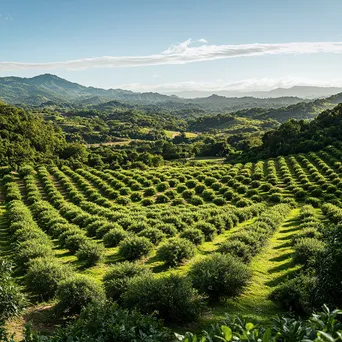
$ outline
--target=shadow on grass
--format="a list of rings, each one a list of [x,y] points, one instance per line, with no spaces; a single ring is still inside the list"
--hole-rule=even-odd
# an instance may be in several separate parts
[[[274,246],[274,250],[275,248],[276,250],[290,247],[292,244],[291,242],[286,242],[282,244],[275,247]]]
[[[285,263],[272,268],[268,270],[268,274],[269,272],[270,274],[275,273],[286,270],[296,265],[292,259],[291,260]]]
[[[270,261],[279,262],[283,261],[287,259],[293,255],[293,252],[288,252],[290,253],[286,253],[281,255],[277,257],[271,258]]]
[[[265,283],[265,285],[271,287],[275,287],[279,285],[288,279],[292,279],[294,277],[299,273],[299,269],[295,269],[297,270],[293,270],[286,273],[281,276],[277,277],[277,278]]]

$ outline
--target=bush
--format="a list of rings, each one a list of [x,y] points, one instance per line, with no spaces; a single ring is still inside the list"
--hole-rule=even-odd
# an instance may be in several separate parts
[[[44,257],[35,259],[30,262],[27,274],[25,279],[28,290],[38,296],[43,300],[48,300],[54,297],[56,293],[58,285],[61,281],[66,280],[72,274],[72,270],[65,265],[52,258],[48,258]]]
[[[168,265],[175,266],[179,263],[194,256],[195,252],[194,245],[189,241],[185,239],[179,238],[171,238],[162,245],[160,247],[157,252],[158,257]]]
[[[190,200],[195,194],[194,190],[186,190],[182,192],[182,197],[185,199]]]
[[[130,198],[132,202],[138,202],[142,200],[142,197],[140,193],[136,192],[132,194],[131,194]]]
[[[169,198],[164,194],[161,194],[157,196],[155,201],[157,202],[155,203],[165,203],[169,202]]]
[[[100,262],[103,256],[104,250],[103,244],[99,244],[93,241],[85,241],[85,242],[81,244],[76,254],[77,257],[79,261],[84,262],[84,263],[86,267],[90,267],[95,265],[99,262]]]
[[[20,312],[24,307],[27,303],[21,287],[17,284],[12,276],[13,270],[13,265],[5,260],[0,260],[0,323],[0,327],[2,322],[20,313]],[[1,338],[1,331],[0,333],[0,340]]]
[[[142,200],[141,204],[144,206],[149,206],[154,204],[154,202],[152,199],[148,198],[145,198],[147,199]]]
[[[158,192],[162,192],[168,189],[169,187],[169,183],[167,182],[162,182],[158,184],[157,187],[156,186]]]
[[[325,246],[323,242],[315,238],[300,238],[302,239],[298,239],[294,247],[295,251],[294,258],[295,261],[306,265],[311,264],[315,264],[317,260],[317,258],[321,255],[323,251]]]
[[[305,315],[312,312],[314,302],[314,298],[313,294],[316,287],[316,282],[315,278],[308,276],[303,275],[298,277],[288,280],[283,283],[272,292],[270,296],[270,299],[283,308],[288,311],[292,311],[296,313],[301,315]]]
[[[251,247],[243,242],[239,240],[228,240],[222,244],[219,250],[223,253],[227,253],[240,258],[245,262],[248,262],[251,258],[252,256]]]
[[[215,192],[213,190],[209,189],[203,191],[202,196],[205,201],[212,201],[215,197]]]
[[[199,229],[200,230],[204,233],[206,242],[207,241],[211,241],[215,238],[217,234],[217,230],[214,225],[211,224],[206,222],[198,222],[194,227],[195,229]]]
[[[70,324],[66,327],[57,331],[57,336],[53,341],[102,341],[107,342],[111,341],[120,342],[170,342],[174,341],[174,333],[163,327],[162,322],[159,322],[155,317],[143,315],[137,312],[119,308],[115,303],[106,302],[102,303],[92,303],[83,311],[77,321]]]
[[[103,242],[105,246],[106,247],[116,247],[123,239],[127,237],[127,232],[121,228],[114,228],[109,231],[103,236]]]
[[[123,295],[123,300],[124,306],[131,309],[135,309],[144,314],[148,314],[157,313],[157,316],[169,322],[178,322],[183,323],[196,320],[201,312],[202,304],[202,299],[193,288],[189,279],[176,275],[167,276],[155,278],[152,275],[132,278],[128,285],[127,290]]]
[[[134,260],[139,259],[144,256],[146,256],[151,252],[153,248],[153,244],[145,237],[132,236],[128,236],[120,243],[119,248],[119,255],[125,259],[128,260]]]
[[[71,278],[60,283],[58,287],[56,296],[58,300],[56,307],[57,313],[60,315],[68,314],[66,315],[78,314],[85,307],[91,302],[99,302],[104,300],[104,293],[102,288],[95,282],[91,279],[82,275],[78,275]]]
[[[194,195],[190,200],[190,204],[197,206],[205,204],[204,203],[204,202],[202,198],[198,196]]]
[[[282,199],[282,194],[278,193],[274,193],[269,196],[269,200],[274,203],[280,203]]]
[[[28,240],[19,244],[16,250],[15,257],[16,260],[19,266],[24,267],[25,267],[30,260],[41,257],[52,257],[53,253],[50,245],[45,243],[42,243],[42,241],[37,239],[31,239],[33,240]]]
[[[182,198],[177,198],[175,199],[171,202],[172,207],[173,206],[183,205],[186,204],[185,200]]]
[[[82,244],[83,244],[87,241],[87,237],[83,234],[81,233],[77,233],[79,234],[74,234],[67,237],[64,244],[64,247],[70,250],[71,253],[76,253]]]
[[[145,188],[144,195],[146,197],[154,196],[156,193],[156,191],[154,187],[150,187],[146,189]]]
[[[119,300],[122,294],[126,291],[129,280],[134,277],[143,275],[148,273],[151,271],[144,265],[140,264],[136,262],[130,262],[126,261],[112,265],[105,275],[104,278],[104,286],[107,297],[114,300]]]
[[[197,245],[199,245],[203,243],[205,237],[202,231],[198,229],[192,228],[187,228],[189,229],[185,229],[180,235],[180,237],[188,240],[194,244]]]
[[[224,198],[220,197],[215,197],[212,201],[214,204],[218,206],[222,206],[226,204],[226,202]]]
[[[189,274],[195,288],[199,290],[200,293],[205,293],[211,298],[217,299],[224,296],[230,297],[234,297],[240,294],[251,277],[251,273],[247,266],[231,255],[227,254],[226,255],[215,253],[203,259],[192,265]]]
[[[153,227],[145,229],[138,233],[138,236],[140,236],[148,238],[152,243],[156,245],[160,243],[165,236],[165,235],[163,232],[156,228],[151,228]]]

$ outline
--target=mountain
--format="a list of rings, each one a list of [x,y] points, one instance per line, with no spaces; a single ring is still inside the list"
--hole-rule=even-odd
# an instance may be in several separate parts
[[[0,78],[0,99],[11,104],[19,104],[31,106],[39,106],[46,103],[54,103],[59,104],[72,103],[79,107],[85,107],[95,105],[103,106],[109,109],[111,101],[115,101],[115,107],[119,101],[124,104],[144,106],[156,106],[153,111],[160,109],[170,112],[177,111],[189,111],[224,112],[254,107],[269,108],[273,107],[277,108],[303,101],[303,99],[296,97],[265,98],[245,97],[240,98],[236,97],[228,97],[216,95],[211,95],[206,98],[186,99],[180,98],[174,95],[170,96],[151,92],[140,93],[119,89],[105,89],[83,86],[76,83],[70,82],[55,75],[45,74],[30,78],[8,77]]]
[[[290,88],[278,88],[268,91],[255,91],[251,92],[241,91],[228,91],[230,90],[215,91],[216,95],[228,97],[239,97],[237,98],[246,97],[266,98],[287,97],[298,97],[306,99],[312,99],[326,97],[342,92],[342,88],[334,87],[326,87],[304,86],[295,86]],[[184,98],[201,98],[208,97],[214,93],[211,91],[206,91],[188,90],[190,91],[174,92],[166,92],[167,95],[173,94],[179,97]]]

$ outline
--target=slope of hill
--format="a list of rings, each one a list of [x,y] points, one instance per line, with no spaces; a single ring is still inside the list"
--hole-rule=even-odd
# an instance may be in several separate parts
[[[87,87],[74,83],[68,81],[57,76],[49,74],[45,74],[30,78],[8,77],[0,78],[0,98],[5,101],[12,104],[37,105],[51,101],[58,103],[72,102],[78,105],[85,106],[92,104],[101,104],[106,102],[115,101],[138,105],[154,105],[158,104],[161,108],[169,111],[178,110],[189,110],[200,108],[208,112],[220,112],[256,107],[268,108],[273,107],[278,108],[287,105],[297,103],[304,100],[297,97],[285,97],[269,99],[259,99],[252,97],[246,97],[240,98],[234,97],[230,98],[221,96],[213,95],[207,98],[187,99],[182,99],[176,96],[169,96],[151,92],[141,93],[136,93],[131,91],[119,89],[111,89],[107,90],[93,87]]]

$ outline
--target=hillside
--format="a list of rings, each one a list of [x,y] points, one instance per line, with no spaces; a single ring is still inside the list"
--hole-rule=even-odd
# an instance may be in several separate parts
[[[293,104],[303,100],[297,97],[285,97],[269,99],[260,99],[252,97],[237,98],[235,97],[230,98],[221,96],[213,95],[207,98],[189,99],[183,99],[176,96],[169,96],[150,92],[140,93],[119,89],[111,89],[107,90],[99,88],[87,87],[74,83],[68,81],[57,76],[49,74],[45,74],[30,78],[8,77],[0,78],[0,98],[7,103],[16,104],[33,105],[37,106],[50,101],[60,104],[66,102],[84,106],[96,104],[101,104],[106,102],[115,101],[137,105],[154,105],[158,104],[161,108],[169,111],[178,110],[200,109],[211,112],[218,111],[236,110],[245,108],[258,107],[268,108],[273,107],[281,107],[285,105]]]

